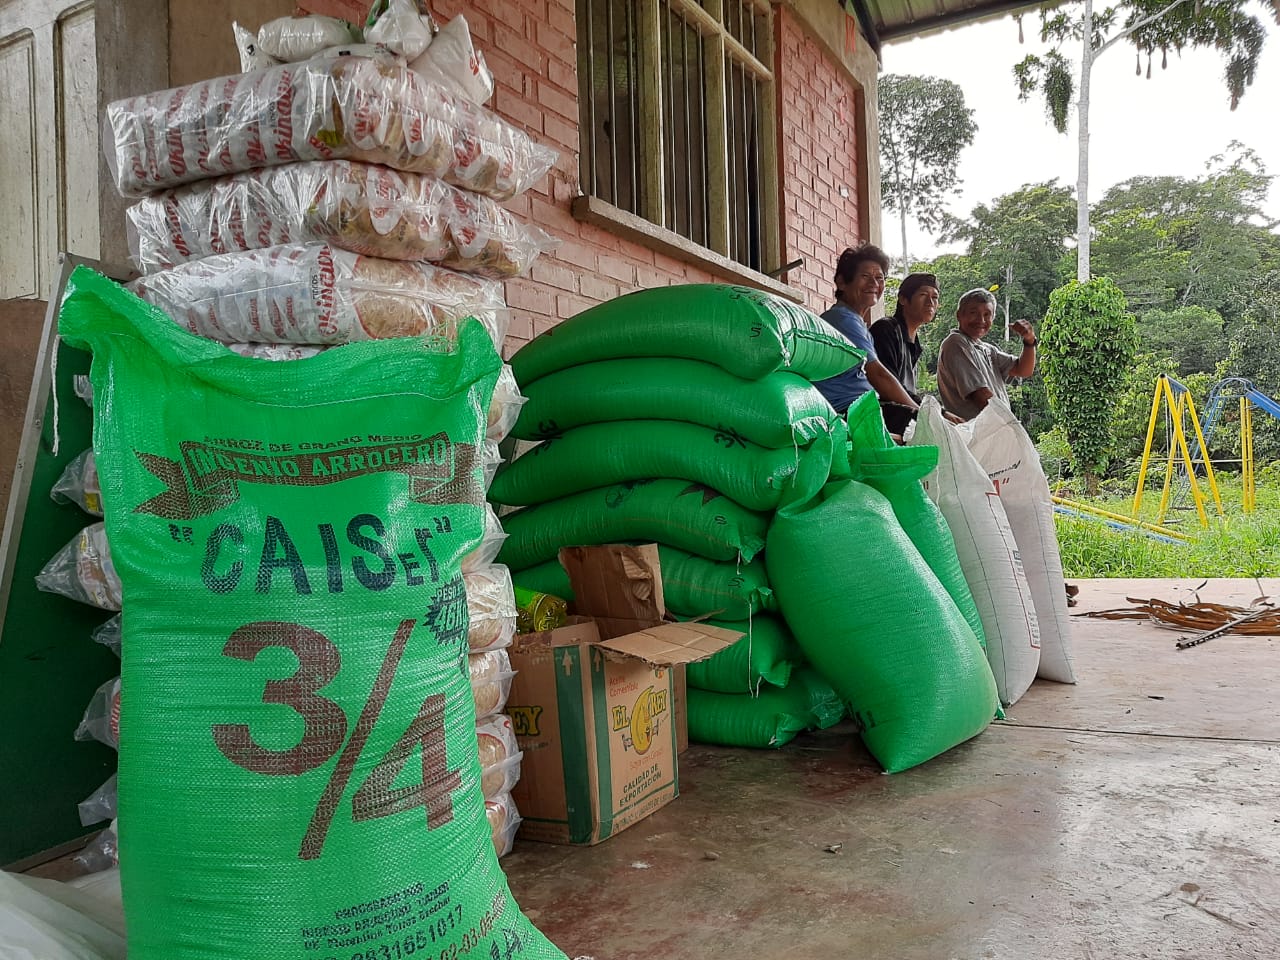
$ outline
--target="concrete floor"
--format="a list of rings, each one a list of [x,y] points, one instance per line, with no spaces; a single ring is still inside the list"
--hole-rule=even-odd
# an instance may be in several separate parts
[[[592,849],[521,842],[503,863],[517,898],[533,921],[571,956],[606,960],[847,960],[1110,960],[1280,957],[1280,708],[1280,640],[1229,636],[1186,651],[1174,651],[1175,632],[1142,623],[1076,618],[1074,638],[1080,684],[1072,687],[1040,682],[982,736],[911,772],[883,776],[848,726],[804,737],[779,752],[694,747],[681,758],[681,797],[645,821]],[[1195,581],[1080,581],[1080,610],[1125,606],[1125,596],[1183,599]],[[1246,604],[1260,593],[1259,583],[1211,580],[1200,599]],[[1280,600],[1280,580],[1268,580],[1261,589]]]

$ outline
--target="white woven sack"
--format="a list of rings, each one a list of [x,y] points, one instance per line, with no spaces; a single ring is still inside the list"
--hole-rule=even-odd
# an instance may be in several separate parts
[[[909,445],[936,445],[939,449],[939,466],[923,480],[926,491],[941,511],[951,530],[961,567],[970,588],[986,634],[987,654],[1002,704],[1008,705],[1021,698],[1035,678],[1041,655],[1039,633],[1033,600],[1005,510],[987,475],[969,451],[959,429],[945,420],[938,400],[926,396]]]
[[[1038,677],[1064,683],[1075,683],[1069,618],[1060,553],[1054,524],[1051,494],[1035,446],[1007,404],[993,398],[973,422],[973,434],[969,448],[997,488],[1021,555],[1024,571],[1031,590],[1040,629],[1041,649]]]

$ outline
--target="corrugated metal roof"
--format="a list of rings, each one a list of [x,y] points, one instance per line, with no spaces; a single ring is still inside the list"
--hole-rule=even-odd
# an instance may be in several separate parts
[[[873,45],[878,48],[881,42],[910,37],[967,21],[994,17],[1020,10],[1042,5],[1034,0],[836,0],[847,10],[856,14]]]

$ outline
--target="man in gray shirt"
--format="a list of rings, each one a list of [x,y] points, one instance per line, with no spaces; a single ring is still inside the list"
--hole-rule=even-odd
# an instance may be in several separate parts
[[[1037,338],[1026,320],[1015,321],[1010,328],[1024,342],[1021,354],[1015,357],[982,340],[992,327],[996,304],[994,294],[978,287],[961,296],[957,312],[958,328],[946,337],[940,347],[937,372],[939,394],[946,410],[964,420],[970,420],[978,414],[994,396],[1008,403],[1006,384],[1011,380],[1029,377],[1035,370]]]

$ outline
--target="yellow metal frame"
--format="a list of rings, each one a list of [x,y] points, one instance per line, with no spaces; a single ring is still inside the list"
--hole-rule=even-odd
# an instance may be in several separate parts
[[[1240,407],[1241,461],[1243,512],[1252,513],[1256,507],[1255,492],[1255,465],[1253,445],[1253,429],[1252,404],[1247,397],[1242,396],[1239,401]]]
[[[1201,526],[1207,527],[1209,522],[1205,506],[1205,495],[1200,489],[1183,422],[1188,416],[1192,425],[1208,483],[1218,515],[1224,516],[1220,494],[1194,402],[1188,390],[1175,394],[1166,375],[1160,375],[1157,379],[1135,494],[1131,519],[1137,517],[1141,506],[1148,470],[1153,458],[1153,445],[1156,427],[1162,406],[1173,429],[1175,448],[1168,451],[1162,495],[1156,523],[1162,524],[1168,510],[1171,494],[1175,457],[1179,458],[1187,474]]]

